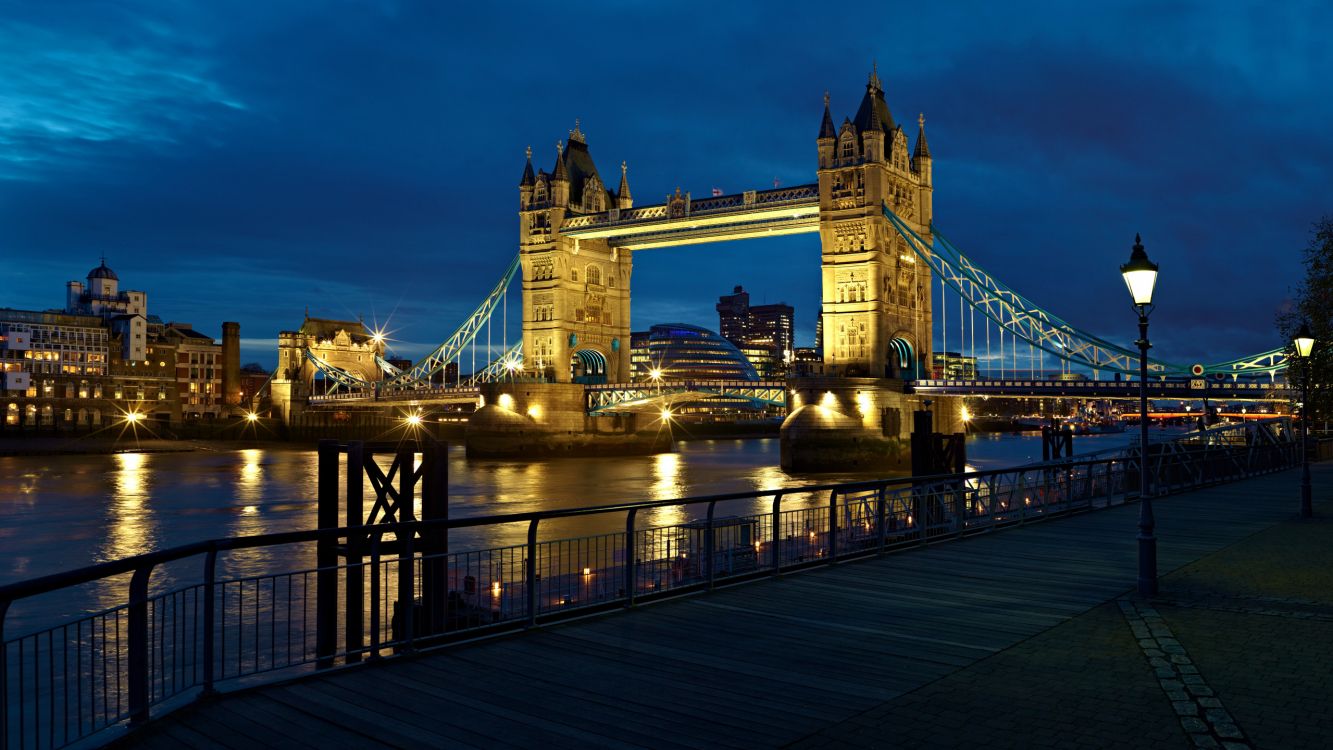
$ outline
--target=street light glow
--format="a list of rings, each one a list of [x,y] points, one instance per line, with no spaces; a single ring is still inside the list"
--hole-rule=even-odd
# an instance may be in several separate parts
[[[408,426],[415,427],[420,425],[422,421],[420,414],[414,413],[406,416],[405,421]]]
[[[661,380],[662,376],[662,372],[659,368],[654,368],[650,370],[649,375],[650,379],[655,380],[653,381]]]
[[[672,411],[668,408],[663,408],[661,411],[661,419],[664,421],[670,421],[672,418]]]
[[[132,411],[126,413],[123,418],[126,423],[131,424],[136,424],[141,421],[145,416],[141,413]]]
[[[259,420],[259,415],[252,411],[246,413],[245,418],[247,421],[252,423]]]

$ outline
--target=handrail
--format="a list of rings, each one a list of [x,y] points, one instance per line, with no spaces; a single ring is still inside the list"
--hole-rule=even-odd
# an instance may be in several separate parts
[[[1048,466],[1063,469],[1124,460],[1099,456],[1084,460],[1060,460],[1014,467],[949,474],[891,478],[744,491],[670,499],[478,516],[281,532],[210,539],[0,586],[0,601],[14,601],[59,589],[132,572],[139,567],[155,566],[207,553],[316,541],[329,537],[345,537],[356,533],[413,532],[429,528],[447,530],[578,517],[749,499],[780,493],[812,493],[830,491],[853,492],[897,485],[931,484],[941,482],[960,482],[1013,472],[1017,469],[1033,470]]]

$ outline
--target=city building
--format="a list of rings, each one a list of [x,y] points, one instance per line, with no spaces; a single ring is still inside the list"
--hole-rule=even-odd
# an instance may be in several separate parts
[[[975,380],[977,376],[977,358],[972,356],[964,356],[956,352],[934,352],[932,356],[932,365],[933,377],[947,379]]]
[[[93,429],[132,412],[162,423],[176,423],[185,418],[216,418],[226,413],[221,400],[222,347],[186,324],[166,323],[148,313],[146,292],[119,290],[119,276],[103,261],[86,275],[86,282],[71,281],[67,284],[64,309],[41,311],[0,309],[0,428]],[[239,325],[230,324],[230,336],[239,337]]]
[[[633,374],[636,381],[657,379],[666,380],[706,380],[711,379],[754,380],[760,379],[756,368],[736,346],[716,333],[700,327],[684,324],[663,324],[653,326],[646,336],[632,336],[631,361],[637,363]],[[660,378],[652,377],[655,372]]]
[[[194,330],[190,324],[172,322],[167,324],[163,337],[165,341],[175,345],[175,365],[174,370],[180,401],[182,417],[188,419],[208,418],[215,419],[226,413],[222,390],[222,346],[211,337]]]
[[[715,308],[719,316],[719,334],[742,350],[764,377],[783,377],[793,356],[794,309],[785,303],[758,305],[750,305],[750,294],[738,285],[731,294],[721,296]]]
[[[816,347],[799,347],[794,349],[791,370],[792,374],[798,376],[810,376],[820,374],[822,366],[821,348],[817,344]]]

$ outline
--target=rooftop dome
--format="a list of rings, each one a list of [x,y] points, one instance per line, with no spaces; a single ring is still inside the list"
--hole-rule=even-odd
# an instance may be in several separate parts
[[[91,270],[87,276],[88,280],[97,279],[105,279],[118,281],[118,277],[116,273],[106,265],[104,258],[99,266]]]

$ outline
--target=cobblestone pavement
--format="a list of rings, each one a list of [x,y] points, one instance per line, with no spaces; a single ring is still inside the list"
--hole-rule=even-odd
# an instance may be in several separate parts
[[[1163,580],[1163,595],[1154,605],[1181,643],[1186,645],[1199,671],[1221,699],[1255,748],[1326,748],[1333,744],[1333,517],[1333,507],[1325,503],[1314,521],[1283,523],[1184,568]]]
[[[1333,746],[1333,535],[1333,504],[1316,493],[1316,519],[1285,521],[1161,578],[1160,596],[1148,603],[1129,596],[1093,609],[995,655],[793,744],[800,748],[849,747],[917,748],[993,747],[1274,748],[1325,748]],[[1333,480],[1324,465],[1316,479]]]

